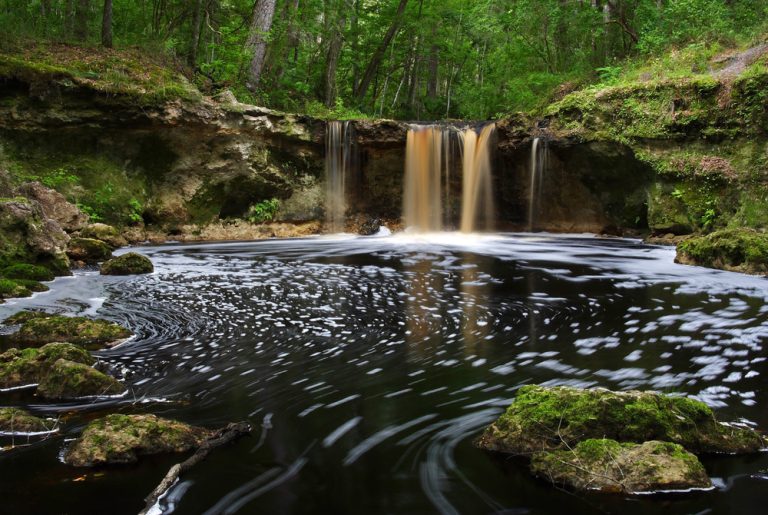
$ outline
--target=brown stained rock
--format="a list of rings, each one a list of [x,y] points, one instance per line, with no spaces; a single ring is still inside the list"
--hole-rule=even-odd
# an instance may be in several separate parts
[[[67,201],[65,197],[60,193],[37,182],[30,182],[22,185],[17,189],[18,194],[38,202],[45,218],[55,220],[64,231],[69,232],[73,232],[82,229],[87,224],[89,217],[76,206]]]
[[[67,255],[71,260],[83,262],[87,264],[94,264],[111,258],[112,254],[110,246],[100,240],[88,238],[77,237],[71,239],[67,247]]]
[[[79,467],[88,467],[106,464],[133,463],[137,461],[140,456],[163,453],[178,453],[190,451],[200,446],[213,432],[206,429],[192,426],[177,421],[160,418],[154,415],[131,415],[113,414],[90,423],[81,436],[70,447],[65,454],[64,459],[67,464]]]
[[[531,470],[534,475],[548,480],[557,485],[562,485],[579,490],[593,490],[609,493],[645,493],[663,491],[687,491],[693,489],[707,489],[713,486],[704,468],[696,456],[686,451],[682,446],[668,442],[648,441],[641,444],[627,443],[623,444],[607,439],[590,439],[579,443],[572,450],[545,451],[534,454],[531,463]]]

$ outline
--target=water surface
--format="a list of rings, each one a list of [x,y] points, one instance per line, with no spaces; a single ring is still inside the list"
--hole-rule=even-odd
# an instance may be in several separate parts
[[[29,307],[104,317],[129,326],[138,336],[119,348],[99,353],[132,387],[126,398],[49,405],[24,392],[1,393],[0,404],[19,404],[64,421],[64,435],[0,454],[0,493],[8,513],[134,513],[178,456],[151,457],[134,466],[89,470],[71,469],[58,461],[61,451],[90,418],[114,411],[151,412],[211,428],[246,419],[255,427],[253,436],[216,451],[176,485],[160,507],[173,513],[560,513],[646,513],[663,509],[670,513],[759,513],[768,500],[768,455],[705,458],[704,463],[717,485],[713,492],[657,497],[575,495],[530,477],[523,463],[477,451],[470,443],[509,404],[519,386],[532,383],[657,390],[695,396],[713,407],[720,418],[768,427],[765,344],[768,340],[766,279],[673,264],[674,249],[643,245],[635,241],[586,236],[437,234],[424,236],[338,237],[140,248],[156,263],[153,275],[118,278],[86,273],[54,281],[50,292],[0,306],[0,318]]]

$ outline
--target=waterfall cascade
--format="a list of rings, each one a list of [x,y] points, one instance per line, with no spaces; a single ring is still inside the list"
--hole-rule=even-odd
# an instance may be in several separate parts
[[[548,163],[548,148],[547,141],[540,138],[535,138],[532,145],[531,155],[530,172],[529,200],[528,211],[528,231],[533,232],[536,228],[536,220],[540,211],[541,195],[544,176]]]
[[[347,206],[346,196],[347,182],[351,175],[354,164],[354,127],[350,121],[329,121],[327,125],[326,140],[325,174],[326,182],[326,199],[325,204],[326,224],[329,232],[343,232],[345,228],[345,222]]]
[[[495,124],[488,124],[478,133],[473,129],[460,130],[445,126],[413,126],[408,130],[406,148],[404,199],[404,218],[406,226],[418,232],[430,232],[439,231],[450,225],[452,206],[451,184],[454,167],[461,165],[462,173],[461,218],[460,227],[463,232],[472,232],[479,229],[492,229],[494,211],[491,175],[491,159],[495,129]]]

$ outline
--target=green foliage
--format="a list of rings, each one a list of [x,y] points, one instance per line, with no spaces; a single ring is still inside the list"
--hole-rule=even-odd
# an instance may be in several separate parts
[[[273,220],[279,208],[280,204],[278,199],[272,198],[274,199],[265,200],[255,204],[250,207],[246,216],[247,220],[253,223],[265,223]]]

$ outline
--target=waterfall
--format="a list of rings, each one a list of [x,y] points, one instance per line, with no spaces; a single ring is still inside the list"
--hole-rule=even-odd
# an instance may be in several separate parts
[[[353,165],[354,127],[350,121],[329,121],[327,125],[326,138],[326,149],[325,168],[326,190],[325,211],[327,228],[329,232],[343,232],[345,228],[345,218],[347,206],[346,199],[346,184]]]
[[[407,227],[418,232],[429,232],[440,231],[452,225],[452,175],[454,168],[461,166],[463,183],[460,227],[462,232],[472,232],[479,229],[491,230],[493,225],[494,207],[492,190],[491,163],[495,124],[488,124],[478,133],[473,129],[458,130],[448,126],[411,126],[407,132],[404,195],[404,219]]]
[[[462,198],[461,231],[466,233],[475,231],[479,229],[492,230],[493,226],[495,209],[493,195],[491,169],[491,158],[495,133],[495,124],[488,124],[481,129],[479,136],[472,128],[463,132],[463,179]]]
[[[536,225],[536,218],[539,213],[544,174],[547,166],[548,157],[548,147],[546,141],[539,138],[535,138],[532,145],[530,169],[529,203],[528,208],[528,232],[534,232]]]
[[[418,232],[432,232],[442,230],[443,226],[441,192],[441,178],[443,166],[442,151],[443,138],[442,134],[443,128],[434,126],[414,126],[408,129],[406,145],[405,180],[404,189],[404,207],[403,211],[406,226]]]

